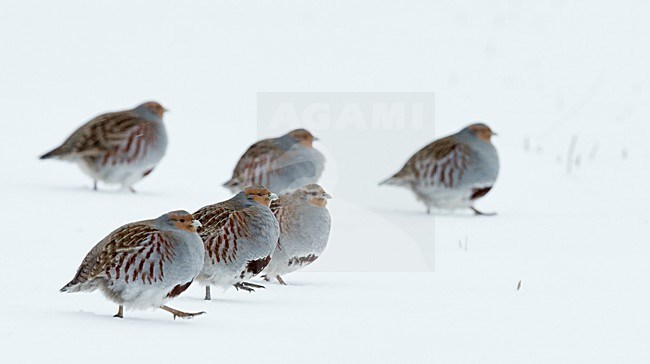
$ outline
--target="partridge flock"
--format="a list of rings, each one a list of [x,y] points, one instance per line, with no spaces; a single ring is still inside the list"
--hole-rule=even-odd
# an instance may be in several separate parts
[[[235,195],[230,199],[202,207],[192,214],[182,210],[169,212],[155,219],[129,223],[111,232],[88,252],[71,281],[62,288],[62,292],[90,292],[98,289],[111,301],[119,306],[116,317],[123,318],[125,309],[160,308],[179,318],[192,318],[205,312],[188,313],[166,306],[167,302],[184,292],[195,281],[205,287],[205,300],[211,300],[211,287],[230,288],[252,292],[265,286],[250,282],[256,277],[286,285],[283,276],[305,267],[319,258],[327,246],[331,224],[327,203],[332,197],[317,183],[324,169],[325,157],[312,145],[317,139],[306,129],[296,129],[276,138],[261,140],[249,147],[235,166],[231,179],[223,185]],[[99,182],[118,185],[135,193],[133,185],[151,173],[165,154],[168,139],[162,119],[166,109],[156,102],[147,102],[132,109],[99,115],[81,126],[58,147],[40,157],[44,159],[55,158],[76,163],[92,178],[95,191]],[[473,124],[450,136],[436,140],[415,153],[397,173],[380,184],[407,187],[429,210],[470,208],[477,214],[483,214],[474,207],[474,203],[489,192],[496,180],[499,167],[497,152],[491,141],[494,132],[484,123]]]

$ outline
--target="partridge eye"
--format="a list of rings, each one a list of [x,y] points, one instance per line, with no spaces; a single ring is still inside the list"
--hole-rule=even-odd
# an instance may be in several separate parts
[[[180,219],[180,222],[183,223],[185,222],[185,219]]]

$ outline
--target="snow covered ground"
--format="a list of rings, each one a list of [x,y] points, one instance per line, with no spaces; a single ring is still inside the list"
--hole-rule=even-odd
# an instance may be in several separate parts
[[[198,362],[650,362],[650,325],[649,166],[650,64],[648,8],[645,2],[403,1],[278,1],[177,3],[170,1],[109,3],[76,1],[0,2],[0,157],[1,161],[0,304],[0,357],[3,362],[139,362],[152,360]],[[322,183],[332,194],[333,231],[327,253],[307,270],[285,277],[290,286],[270,285],[252,294],[230,290],[205,303],[197,285],[169,305],[184,310],[206,310],[208,315],[188,321],[175,321],[164,311],[127,312],[124,321],[112,318],[116,308],[99,294],[61,294],[57,290],[69,280],[88,249],[118,225],[181,208],[191,211],[230,196],[219,184],[227,179],[240,153],[259,136],[256,108],[257,92],[400,92],[435,92],[436,137],[450,133],[475,120],[486,120],[500,136],[495,139],[503,167],[496,187],[478,206],[486,211],[499,211],[496,217],[475,217],[463,212],[430,217],[406,190],[376,185],[435,135],[369,132],[360,140],[350,140],[345,131],[323,133],[321,148],[331,150],[348,143],[358,143],[359,153],[329,163]],[[95,194],[89,180],[72,164],[36,160],[88,118],[105,111],[127,108],[152,98],[172,110],[165,120],[171,139],[167,157],[134,195],[105,187]],[[567,154],[572,137],[578,138],[571,173],[567,173]],[[343,163],[357,163],[356,174],[339,167]],[[367,145],[384,145],[368,153]]]

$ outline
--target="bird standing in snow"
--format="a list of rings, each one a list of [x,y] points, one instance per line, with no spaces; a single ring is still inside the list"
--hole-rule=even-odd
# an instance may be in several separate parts
[[[97,180],[110,184],[121,184],[123,188],[127,188],[134,192],[133,184],[150,174],[165,154],[167,143],[167,137],[162,118],[166,109],[156,102],[147,102],[131,110],[113,112],[100,115],[87,122],[66,139],[62,145],[41,156],[40,159],[56,158],[77,163],[85,173],[94,180],[94,189],[97,190]]]
[[[107,298],[119,305],[119,309],[115,317],[123,318],[123,307],[135,309],[160,308],[173,314],[174,317],[191,318],[202,313],[187,313],[168,307],[165,303],[185,291],[191,284],[202,268],[204,255],[204,246],[196,230],[201,224],[185,211],[175,211],[162,215],[156,219],[137,222],[125,225],[112,232],[95,246],[85,257],[73,279],[60,290],[64,292],[93,291],[99,287]]]
[[[412,156],[398,173],[379,184],[405,187],[413,191],[418,199],[426,204],[428,214],[431,208],[453,209],[470,208],[477,214],[485,215],[473,206],[476,201],[487,194],[495,183],[499,169],[499,161],[496,149],[490,140],[495,133],[486,125],[482,123],[475,123],[452,135],[437,140],[426,146]]]
[[[282,196],[271,204],[271,209],[277,218],[280,229],[280,235],[277,246],[271,257],[271,261],[262,273],[267,281],[274,277],[282,285],[286,284],[281,276],[298,270],[308,265],[317,259],[323,252],[327,244],[330,232],[331,220],[327,207],[327,200],[332,197],[317,184],[310,184],[291,193]]]
[[[194,215],[203,225],[199,232],[205,246],[205,256],[203,268],[196,280],[206,286],[206,300],[211,300],[210,285],[215,285],[223,288],[234,287],[248,291],[264,287],[245,281],[258,275],[268,264],[276,246],[279,234],[278,222],[269,208],[271,202],[278,197],[263,186],[256,186],[247,188],[228,200],[201,208]]]
[[[307,184],[318,182],[324,168],[325,157],[313,147],[313,141],[318,140],[310,132],[304,129],[297,129],[277,138],[261,140],[251,146],[240,159],[235,168],[231,179],[223,185],[235,193],[249,186],[256,185],[261,185],[278,194],[282,194],[293,191]]]

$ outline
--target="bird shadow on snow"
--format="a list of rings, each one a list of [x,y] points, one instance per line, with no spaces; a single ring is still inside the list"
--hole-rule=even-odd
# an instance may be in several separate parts
[[[193,320],[175,319],[169,313],[169,320],[163,320],[158,316],[153,314],[154,310],[144,311],[139,311],[133,312],[129,315],[130,311],[125,311],[125,317],[121,319],[114,317],[111,312],[101,313],[81,310],[79,311],[59,311],[60,314],[64,316],[77,318],[87,320],[94,320],[103,324],[109,324],[114,323],[118,324],[139,323],[153,324],[168,327],[168,326],[177,324],[177,322],[191,321]],[[150,315],[150,317],[136,316],[137,315]]]
[[[218,294],[213,291],[212,295],[212,299],[208,301],[204,300],[203,297],[195,296],[191,296],[181,297],[174,300],[173,303],[177,305],[181,306],[185,304],[189,304],[204,303],[205,305],[218,304],[234,304],[241,305],[239,304],[251,305],[266,304],[266,301],[262,301],[258,298],[262,297],[255,297],[257,292],[239,292],[244,296],[240,298],[238,294],[236,298],[229,294],[227,296],[223,296]],[[209,308],[210,306],[200,306]],[[250,297],[245,296],[247,293]]]
[[[295,272],[299,275],[287,274],[282,276],[287,285],[282,285],[274,279],[270,281],[259,280],[254,283],[261,284],[272,290],[276,289],[280,291],[285,290],[289,290],[293,287],[329,288],[339,286],[339,284],[332,283],[331,281],[325,281],[321,279],[312,279],[315,277],[310,277],[309,274],[328,273],[342,273],[338,271],[319,270],[319,262],[318,260],[307,267],[308,271],[303,271]],[[327,255],[327,252],[323,253]]]
[[[490,218],[499,217],[498,213],[494,216],[476,216],[471,210],[463,211],[459,210],[449,211],[436,211],[428,214],[424,211],[415,209],[398,209],[386,207],[376,207],[372,210],[381,216],[391,215],[405,217],[415,217],[424,219],[435,218]],[[486,211],[491,213],[493,211]]]
[[[277,292],[284,293],[281,291],[285,290],[287,294],[292,291],[292,288],[322,288],[337,287],[338,285],[321,282],[312,282],[299,281],[295,282],[288,282],[287,285],[281,285],[276,283],[264,282],[255,282],[258,283],[263,284],[268,288],[264,289],[260,289],[255,292],[237,292],[227,293],[226,296],[218,295],[213,292],[211,301],[205,301],[202,297],[194,296],[183,297],[173,301],[182,304],[184,303],[197,302],[232,304],[238,304],[255,305],[259,304],[268,305],[269,301],[264,299],[267,293],[273,295]]]
[[[221,297],[214,297],[209,301],[203,301],[207,304],[224,304],[228,305],[232,304],[237,305],[258,305],[262,304],[266,305],[269,303],[266,301],[262,302],[253,298],[243,298]]]
[[[69,192],[93,194],[94,195],[129,196],[150,196],[157,197],[169,194],[168,193],[160,192],[154,192],[145,190],[143,191],[136,189],[136,192],[134,193],[126,189],[112,189],[98,188],[98,190],[93,190],[92,186],[88,186],[84,185],[80,186],[68,185],[54,185],[34,184],[29,185],[29,186],[40,190]]]

